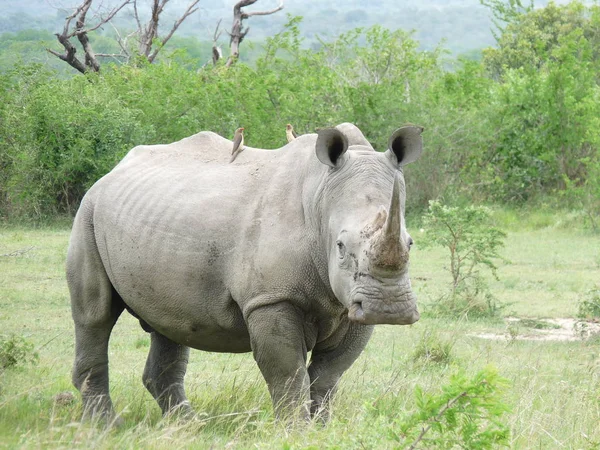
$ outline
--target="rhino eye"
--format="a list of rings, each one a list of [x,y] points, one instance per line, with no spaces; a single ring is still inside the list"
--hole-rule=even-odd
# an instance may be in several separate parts
[[[342,241],[338,240],[337,239],[336,243],[338,251],[338,255],[340,259],[341,259],[345,257],[345,253],[346,251],[345,246]]]

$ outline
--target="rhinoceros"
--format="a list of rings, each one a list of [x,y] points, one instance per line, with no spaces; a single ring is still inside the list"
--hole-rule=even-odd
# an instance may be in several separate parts
[[[151,335],[151,344],[142,380],[164,413],[194,414],[183,386],[190,348],[213,352],[252,352],[271,395],[277,418],[294,411],[307,419],[314,415],[328,415],[329,402],[343,373],[353,364],[368,342],[375,324],[412,324],[420,318],[408,273],[411,240],[404,222],[405,186],[402,167],[418,158],[422,150],[421,127],[410,125],[397,129],[389,139],[387,152],[376,152],[357,127],[347,123],[299,137],[278,150],[247,148],[229,165],[232,142],[212,132],[202,132],[169,145],[137,146],[110,172],[93,185],[83,199],[74,221],[67,255],[67,277],[75,326],[76,354],[71,380],[82,395],[84,417],[115,417],[109,393],[108,344],[111,331],[121,313],[127,309]]]

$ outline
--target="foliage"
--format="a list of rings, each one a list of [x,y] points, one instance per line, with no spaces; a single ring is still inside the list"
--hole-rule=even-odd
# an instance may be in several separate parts
[[[600,288],[596,287],[595,288],[588,290],[582,297],[578,305],[577,317],[588,320],[595,320],[600,319]]]
[[[9,336],[0,336],[0,371],[19,365],[36,364],[39,359],[39,355],[34,349],[34,344],[23,337],[13,334]]]
[[[345,122],[355,122],[378,151],[384,150],[391,131],[408,121],[425,127],[425,151],[419,162],[406,167],[408,214],[426,209],[430,200],[443,197],[449,202],[498,202],[519,207],[552,196],[558,206],[579,210],[592,229],[598,229],[600,189],[600,77],[600,6],[573,2],[533,9],[522,0],[481,0],[504,25],[499,32],[497,48],[485,50],[482,61],[450,57],[440,45],[423,51],[413,32],[375,27],[346,32],[336,38],[328,35],[310,48],[301,31],[306,24],[298,17],[289,16],[281,31],[253,48],[252,62],[240,61],[232,67],[207,65],[211,44],[180,36],[171,42],[179,47],[154,64],[104,65],[101,75],[75,80],[60,73],[39,64],[13,64],[21,53],[24,61],[47,59],[41,44],[43,31],[26,31],[1,36],[0,53],[0,217],[41,219],[48,216],[73,214],[83,193],[134,145],[172,142],[206,129],[230,138],[236,128],[243,125],[249,146],[275,149],[285,144],[284,125],[291,122],[299,133],[312,133],[317,128]],[[94,43],[98,51],[115,52],[114,43],[106,30]],[[333,6],[327,16],[343,17]]]
[[[473,177],[477,176],[488,195],[496,200],[522,203],[544,192],[561,191],[573,184],[580,187],[588,178],[594,186],[587,186],[585,191],[592,192],[598,183],[588,176],[588,167],[594,166],[599,159],[597,126],[600,113],[600,93],[597,74],[600,62],[598,55],[600,20],[600,5],[585,7],[578,1],[559,6],[551,3],[546,7],[513,16],[498,41],[498,47],[484,50],[484,63],[491,77],[497,81],[492,96],[494,102],[490,111],[492,133],[489,137],[489,143],[474,166]],[[585,194],[573,191],[573,200],[576,204]]]
[[[501,308],[491,293],[479,269],[486,266],[497,279],[495,259],[500,259],[499,250],[503,245],[506,234],[490,224],[491,211],[483,206],[452,207],[444,205],[438,201],[431,201],[428,212],[422,219],[427,234],[423,240],[423,248],[436,245],[444,247],[449,251],[450,263],[449,271],[452,278],[451,289],[449,293],[441,297],[433,306],[433,313],[440,315],[464,315],[472,317],[489,317],[498,315]]]
[[[65,81],[52,78],[41,68],[32,66],[26,69],[29,75],[20,77],[11,87],[13,94],[10,105],[4,110],[0,147],[12,169],[9,174],[7,182],[10,205],[18,213],[39,218],[54,215],[59,212],[74,213],[83,194],[95,181],[106,173],[125,155],[126,151],[137,143],[152,139],[153,130],[139,121],[140,112],[135,109],[126,107],[114,94],[114,89],[102,77],[76,77]]]
[[[549,63],[556,61],[556,52],[562,45],[562,38],[580,30],[584,39],[589,42],[591,46],[597,48],[599,38],[597,14],[599,6],[595,5],[586,8],[580,1],[572,1],[565,5],[557,5],[552,2],[544,8],[534,9],[530,7],[509,14],[504,18],[508,23],[501,35],[497,37],[498,48],[489,48],[484,51],[484,61],[492,76],[501,78],[506,71],[511,69],[528,68],[541,69]],[[594,59],[598,56],[596,52]]]
[[[412,354],[413,361],[420,361],[428,363],[447,364],[453,360],[452,351],[455,341],[442,337],[438,331],[428,328],[423,333],[419,341],[414,348]]]
[[[504,392],[508,386],[508,380],[500,377],[495,368],[487,367],[469,378],[462,370],[451,376],[448,384],[442,387],[440,394],[427,394],[418,385],[415,389],[415,399],[417,410],[409,415],[399,424],[398,431],[394,431],[395,437],[410,449],[422,448],[435,449],[449,449],[458,447],[472,449],[487,449],[509,446],[510,431],[507,425],[502,422],[503,415],[510,410],[503,401]]]
[[[564,177],[565,189],[561,193],[561,199],[564,199],[571,208],[575,208],[584,212],[584,216],[586,221],[592,229],[596,232],[600,231],[600,181],[600,157],[593,158],[587,157],[580,160],[585,171],[580,176],[574,180]]]

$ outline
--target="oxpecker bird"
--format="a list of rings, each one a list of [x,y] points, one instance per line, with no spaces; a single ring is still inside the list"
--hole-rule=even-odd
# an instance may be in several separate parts
[[[297,135],[294,130],[292,125],[291,124],[287,124],[286,127],[286,135],[288,143],[292,141],[297,138]]]
[[[244,149],[244,139],[243,132],[244,128],[240,126],[235,132],[233,141],[232,156],[229,163],[233,162],[240,152],[241,153]]]

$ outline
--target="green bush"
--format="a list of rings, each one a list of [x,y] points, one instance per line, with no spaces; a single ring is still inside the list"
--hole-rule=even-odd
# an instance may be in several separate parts
[[[578,305],[578,310],[577,317],[582,319],[589,320],[595,320],[600,319],[600,288],[596,287],[595,288],[588,290],[581,299]]]
[[[4,336],[0,337],[0,370],[2,370],[19,365],[33,364],[37,363],[39,357],[38,353],[34,351],[34,344],[21,336],[12,335],[10,336]]]
[[[503,400],[503,396],[508,384],[507,380],[499,376],[494,368],[488,367],[469,378],[463,371],[451,376],[449,383],[442,387],[440,394],[425,393],[418,385],[415,389],[416,411],[411,413],[397,424],[397,428],[391,431],[392,437],[401,442],[404,448],[450,449],[455,448],[478,449],[489,449],[509,446],[510,431],[508,426],[502,422],[503,415],[510,410]]]
[[[141,124],[139,111],[126,107],[117,97],[112,87],[101,77],[77,77],[67,80],[47,79],[42,71],[21,80],[15,87],[11,106],[5,110],[2,131],[5,143],[2,147],[11,167],[7,179],[7,193],[14,215],[28,215],[38,219],[63,213],[74,214],[84,193],[93,183],[107,172],[135,145],[152,139],[152,128]]]
[[[600,102],[598,42],[600,26],[600,6],[575,2],[535,9],[493,0],[484,2],[497,16],[509,21],[498,37],[498,48],[485,51],[484,61],[450,60],[441,47],[423,52],[412,34],[401,30],[391,31],[379,26],[355,30],[307,49],[301,38],[298,17],[290,17],[281,32],[271,37],[258,49],[253,65],[239,61],[231,67],[205,65],[209,43],[186,58],[179,49],[154,64],[104,65],[101,74],[66,78],[39,65],[17,65],[0,76],[0,217],[42,217],[74,213],[83,193],[135,145],[173,142],[207,129],[231,138],[235,129],[243,125],[248,146],[275,149],[285,144],[285,125],[290,122],[300,134],[313,133],[317,128],[347,122],[355,122],[378,151],[384,150],[391,131],[409,121],[424,126],[425,152],[419,162],[406,168],[408,214],[426,209],[430,199],[465,200],[471,203],[491,200],[514,205],[525,205],[560,192],[560,203],[583,212],[590,227],[599,229],[600,149]]]
[[[506,234],[490,224],[491,211],[483,206],[452,207],[443,205],[438,201],[431,201],[428,213],[422,218],[426,233],[421,245],[426,248],[435,245],[445,247],[449,253],[449,271],[452,278],[449,292],[437,300],[431,308],[433,314],[441,316],[495,317],[500,314],[502,307],[490,292],[487,284],[480,271],[482,267],[488,268],[497,280],[497,269],[494,260],[500,259],[499,250],[504,244]]]

